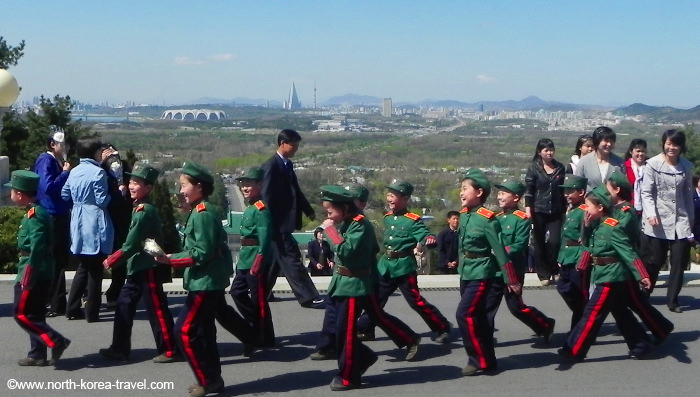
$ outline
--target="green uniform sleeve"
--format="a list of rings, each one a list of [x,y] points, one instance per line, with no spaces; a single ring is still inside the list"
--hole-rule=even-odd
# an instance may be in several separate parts
[[[649,278],[649,275],[643,263],[635,251],[629,238],[626,234],[624,228],[620,227],[615,227],[611,234],[611,242],[614,249],[617,253],[622,261],[631,271],[637,281],[638,281],[644,278]]]
[[[261,211],[257,211],[256,218],[256,229],[259,246],[258,254],[262,255],[266,259],[270,259],[270,251],[272,235],[272,229],[273,221],[271,213],[268,209]]]
[[[508,254],[512,258],[518,257],[526,252],[528,246],[530,230],[530,223],[529,219],[518,219],[516,224],[512,242],[509,247]]]
[[[501,228],[499,222],[495,219],[493,219],[484,225],[484,234],[491,248],[493,254],[496,259],[497,263],[501,269],[506,284],[518,283],[518,279],[514,267],[507,254],[500,239]]]
[[[32,278],[32,274],[39,270],[39,266],[44,263],[49,255],[48,249],[50,244],[51,233],[50,226],[50,220],[48,217],[44,219],[40,219],[40,215],[36,215],[29,219],[28,223],[29,227],[29,236],[31,249],[29,255],[29,261],[24,271],[25,277],[22,284],[24,288],[30,288],[35,284],[36,276]]]
[[[420,220],[415,220],[411,228],[411,235],[415,238],[417,242],[424,245],[427,238],[432,235],[425,223]]]
[[[215,258],[219,255],[219,248],[220,242],[218,238],[218,221],[214,212],[207,210],[190,215],[190,220],[192,223],[192,236],[186,237],[186,250],[171,255],[171,264],[176,267],[181,267],[202,265]],[[192,210],[197,212],[197,209]]]

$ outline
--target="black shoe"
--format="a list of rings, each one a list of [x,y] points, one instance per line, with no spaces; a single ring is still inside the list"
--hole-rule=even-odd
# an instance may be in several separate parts
[[[245,344],[244,343],[244,347],[243,356],[249,358],[254,354],[257,348],[255,344],[249,343]]]
[[[358,333],[357,336],[360,341],[374,341],[375,339],[375,333],[373,332],[366,332],[362,333]]]
[[[110,348],[105,349],[101,349],[99,350],[99,354],[103,357],[109,360],[114,361],[124,362],[128,361],[128,357],[126,355],[115,350],[110,347]]]
[[[75,314],[71,314],[67,313],[66,316],[68,320],[83,320],[85,319],[85,315],[83,313]]]
[[[64,338],[63,342],[60,344],[58,344],[52,349],[51,358],[49,362],[49,365],[55,366],[58,362],[62,356],[64,352],[68,347],[71,343],[71,340]]]
[[[360,385],[351,383],[349,382],[346,384],[344,380],[338,376],[335,376],[330,384],[330,389],[333,391],[342,391],[360,388]]]
[[[584,359],[573,355],[573,353],[567,348],[562,347],[556,351],[559,355],[567,361],[573,363],[580,362]]]
[[[554,331],[555,323],[555,319],[551,318],[550,318],[548,319],[547,320],[548,326],[546,330],[544,331],[542,335],[543,339],[546,344],[549,344]]]
[[[53,317],[64,316],[65,314],[66,313],[57,312],[52,310],[48,310],[46,314],[46,317]]]
[[[651,345],[646,345],[642,347],[637,349],[631,350],[629,353],[629,357],[630,359],[639,360],[644,359],[644,357],[650,353],[652,349]]]
[[[302,304],[301,306],[307,308],[320,309],[324,309],[325,307],[325,299],[319,296],[319,297],[314,298],[311,302]]]
[[[17,362],[19,366],[37,366],[42,367],[47,365],[47,360],[45,359],[36,359],[29,357],[18,360],[18,362]]]

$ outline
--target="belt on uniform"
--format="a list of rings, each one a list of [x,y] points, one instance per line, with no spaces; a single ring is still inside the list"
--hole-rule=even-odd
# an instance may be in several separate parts
[[[488,257],[492,254],[490,252],[484,253],[480,253],[466,252],[462,255],[466,258],[470,259],[479,258]]]
[[[621,260],[617,257],[599,257],[593,256],[592,259],[594,265],[606,265],[621,262]]]
[[[581,246],[582,244],[580,241],[576,240],[566,240],[565,242],[565,246]]]
[[[413,255],[413,251],[394,251],[390,250],[386,252],[386,256],[391,259],[401,258],[406,257]]]
[[[340,265],[335,265],[335,272],[343,276],[350,277],[368,277],[371,273],[371,268],[367,267],[353,269]]]
[[[259,240],[256,238],[241,238],[240,243],[241,246],[255,246],[259,245]]]

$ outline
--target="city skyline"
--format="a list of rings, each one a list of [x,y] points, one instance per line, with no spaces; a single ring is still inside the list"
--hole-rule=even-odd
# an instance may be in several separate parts
[[[237,97],[284,101],[293,82],[304,107],[337,96],[352,93],[392,99],[395,103],[452,100],[467,102],[517,100],[532,96],[555,102],[624,107],[632,103],[689,108],[699,105],[700,78],[695,70],[700,61],[696,2],[683,0],[666,4],[648,1],[530,2],[503,1],[497,4],[446,1],[434,4],[391,1],[360,3],[347,1],[321,2],[226,2],[202,1],[184,8],[181,2],[166,1],[153,4],[131,1],[115,3],[66,1],[44,2],[7,1],[0,33],[10,46],[26,40],[25,56],[11,70],[23,88],[19,101],[30,101],[35,96],[70,95],[73,99],[91,103],[124,102],[175,105],[206,97],[232,100]]]

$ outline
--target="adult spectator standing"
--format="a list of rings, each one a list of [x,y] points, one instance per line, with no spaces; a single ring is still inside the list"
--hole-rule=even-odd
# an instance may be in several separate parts
[[[459,260],[458,255],[459,235],[458,237],[459,215],[459,211],[449,211],[447,214],[447,226],[437,235],[438,261],[437,267],[440,274],[457,274]]]
[[[107,207],[107,211],[113,223],[114,231],[114,242],[113,251],[120,250],[128,234],[131,221],[132,208],[132,204],[127,187],[129,182],[125,174],[131,171],[127,164],[122,160],[118,151],[113,145],[107,143],[103,145],[101,157],[102,159],[101,165],[107,174],[108,189],[110,201]],[[126,279],[126,266],[111,267],[111,282],[105,294],[108,309],[112,309],[116,307],[117,302],[121,289],[125,285]]]
[[[268,274],[269,279],[267,285],[271,292],[281,269],[288,281],[290,286],[301,306],[315,308],[323,308],[324,303],[303,264],[298,244],[292,235],[293,230],[301,229],[302,213],[315,220],[315,213],[299,186],[291,159],[297,151],[302,138],[297,131],[290,129],[285,129],[279,132],[277,139],[278,148],[276,154],[261,166],[264,173],[262,185],[262,200],[268,205],[273,217],[275,228],[273,235],[274,242],[273,247],[275,259]]]
[[[641,215],[642,211],[641,192],[641,185],[643,177],[643,171],[647,158],[647,142],[642,139],[634,139],[631,141],[625,156],[624,169],[633,191],[633,196],[630,202],[634,207],[638,215]]]
[[[334,255],[328,242],[324,238],[324,228],[317,228],[314,232],[314,239],[308,242],[307,249],[307,256],[309,259],[309,272],[311,276],[331,276],[333,272],[333,265]]]
[[[683,131],[672,129],[664,132],[661,139],[662,152],[648,160],[644,172],[641,194],[643,209],[643,232],[647,238],[648,251],[645,263],[651,278],[651,292],[657,280],[660,269],[667,259],[668,252],[670,249],[670,271],[667,290],[667,305],[670,310],[677,313],[683,312],[677,299],[683,282],[684,270],[689,261],[690,242],[693,236],[691,227],[694,223],[694,187],[692,183],[693,163],[680,156],[686,152],[686,137]]]
[[[587,191],[589,191],[605,182],[615,169],[620,169],[624,162],[622,158],[612,153],[616,140],[616,134],[610,127],[602,126],[595,129],[592,135],[595,151],[584,156],[580,159],[573,174],[587,178],[588,183],[587,187]]]
[[[37,192],[37,200],[41,207],[45,208],[53,219],[53,232],[54,240],[52,252],[55,262],[54,272],[48,293],[49,309],[46,316],[51,317],[66,314],[66,288],[65,273],[70,257],[70,212],[71,206],[61,198],[61,191],[69,175],[70,163],[66,161],[68,149],[65,143],[65,132],[60,128],[53,125],[47,139],[47,152],[41,154],[34,163],[34,172],[39,175],[39,184]]]
[[[70,319],[85,319],[89,322],[99,321],[99,310],[101,302],[102,262],[112,251],[114,239],[114,229],[106,208],[110,201],[108,190],[107,175],[100,165],[103,156],[102,143],[95,138],[78,141],[77,154],[80,159],[79,164],[71,172],[61,192],[62,199],[73,204],[70,226],[71,251],[80,261],[73,280],[68,298],[66,316]],[[81,309],[81,299],[87,288],[87,299],[84,315]]]
[[[534,245],[535,268],[542,286],[549,286],[558,272],[557,258],[560,245],[560,237],[563,219],[566,208],[566,203],[561,186],[563,184],[565,175],[565,166],[554,158],[555,148],[553,141],[547,138],[543,138],[538,141],[532,163],[528,167],[525,180],[526,190],[524,196],[526,213],[533,223],[532,238]]]
[[[593,152],[595,149],[593,145],[593,141],[591,136],[587,134],[583,134],[585,135],[580,135],[575,146],[574,154],[571,156],[570,163],[566,165],[566,173],[573,174],[580,159],[582,157],[589,153]]]

